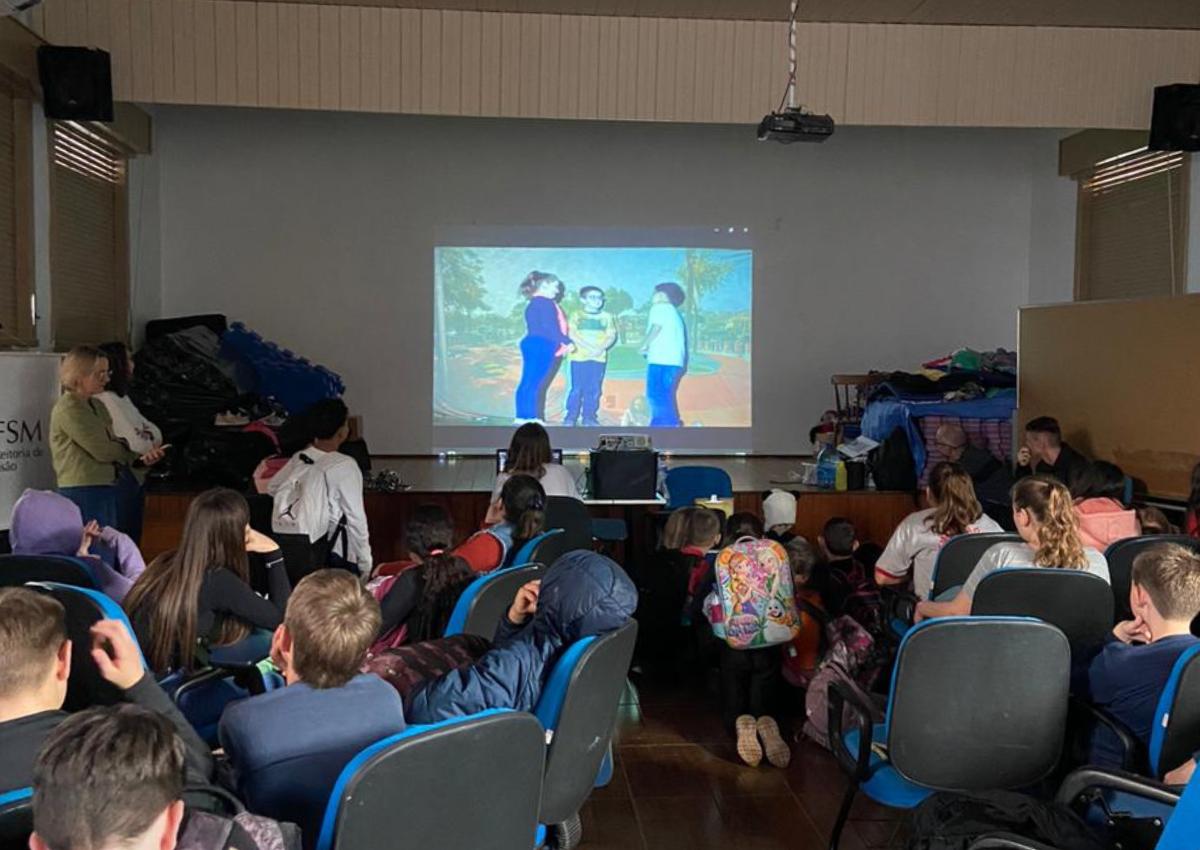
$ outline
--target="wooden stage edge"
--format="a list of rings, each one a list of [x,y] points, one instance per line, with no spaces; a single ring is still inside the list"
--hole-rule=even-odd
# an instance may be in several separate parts
[[[397,493],[367,491],[365,502],[375,563],[404,559],[408,551],[401,536],[410,510],[422,504],[437,504],[446,508],[454,519],[458,538],[462,539],[481,527],[495,477],[495,457],[457,455],[449,457],[373,457],[374,470],[394,469],[411,488]],[[860,540],[884,544],[901,520],[918,507],[916,493],[887,491],[821,491],[795,484],[780,484],[808,457],[671,455],[670,466],[711,465],[723,468],[732,476],[735,510],[762,513],[762,492],[777,487],[799,492],[794,530],[814,543],[827,519],[837,516],[849,518],[858,528]],[[177,545],[186,511],[195,493],[148,491],[141,548],[147,560]],[[653,545],[651,507],[589,506],[593,516],[624,518],[629,528],[629,542],[620,554],[627,559],[642,560]],[[570,469],[582,473],[579,456],[568,454],[563,462]]]

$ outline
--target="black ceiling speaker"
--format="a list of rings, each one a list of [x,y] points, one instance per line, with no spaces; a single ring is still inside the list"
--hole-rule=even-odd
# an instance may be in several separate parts
[[[43,91],[43,104],[46,117],[52,119],[109,122],[113,120],[113,109],[110,54],[106,51],[81,47],[42,45],[37,51],[39,75]]]
[[[1200,151],[1200,84],[1175,84],[1155,87],[1150,137],[1148,149],[1158,151]]]

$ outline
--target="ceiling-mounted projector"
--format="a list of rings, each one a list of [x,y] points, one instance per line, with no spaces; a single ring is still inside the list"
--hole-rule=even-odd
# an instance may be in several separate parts
[[[816,115],[804,112],[798,108],[788,108],[778,112],[773,112],[764,117],[758,126],[757,137],[759,141],[771,140],[783,143],[804,142],[823,142],[833,134],[836,125],[830,115]]]

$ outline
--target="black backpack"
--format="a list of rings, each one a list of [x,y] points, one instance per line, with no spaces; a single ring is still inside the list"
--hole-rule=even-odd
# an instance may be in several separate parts
[[[1064,806],[1039,800],[1019,793],[1004,791],[989,791],[973,793],[938,792],[926,799],[914,811],[908,850],[966,850],[979,837],[993,833],[1007,833],[1035,840],[1061,850],[1105,850],[1105,845],[1096,838],[1081,818]]]
[[[916,491],[918,479],[912,454],[907,435],[902,427],[897,426],[881,444],[870,452],[869,459],[876,490],[901,491]]]

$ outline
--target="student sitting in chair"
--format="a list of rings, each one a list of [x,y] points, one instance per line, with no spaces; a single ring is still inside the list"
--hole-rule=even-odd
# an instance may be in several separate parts
[[[1162,543],[1139,554],[1133,562],[1130,601],[1133,619],[1116,624],[1109,641],[1086,669],[1086,682],[1077,691],[1130,729],[1144,745],[1148,745],[1158,702],[1175,663],[1183,652],[1198,642],[1190,631],[1191,622],[1200,611],[1200,556],[1185,547]],[[1090,763],[1113,767],[1121,767],[1120,753],[1101,728],[1093,740]]]
[[[1125,477],[1123,471],[1114,464],[1103,461],[1095,461],[1080,470],[1076,477],[1070,484],[1071,493],[1075,500],[1075,509],[1079,522],[1080,538],[1084,545],[1102,551],[1115,541],[1140,536],[1141,529],[1136,511],[1126,508],[1122,501],[1125,489]]]
[[[78,557],[86,560],[99,589],[119,603],[145,569],[142,555],[132,540],[123,533],[92,520],[85,525],[78,505],[55,492],[27,489],[12,507],[9,536],[13,554]]]
[[[453,525],[445,509],[436,505],[425,505],[416,508],[406,523],[405,534],[408,552],[415,563],[396,575],[371,584],[371,592],[380,603],[382,622],[378,639],[371,648],[375,652],[407,642],[414,643],[442,636],[459,597],[475,575],[468,563],[452,551]]]
[[[454,554],[466,561],[474,572],[483,573],[511,563],[512,558],[522,545],[543,531],[545,520],[546,493],[538,479],[523,474],[510,476],[501,487],[499,496],[490,504],[484,520],[484,528],[474,534],[454,550]]]
[[[637,604],[637,591],[627,575],[614,561],[593,551],[576,550],[559,557],[539,581],[530,582],[520,589],[498,627],[493,647],[471,664],[449,672],[415,689],[406,702],[406,717],[413,723],[431,723],[492,708],[509,708],[519,711],[533,711],[555,662],[571,644],[585,637],[613,631],[628,622]]]
[[[33,833],[29,842],[30,850],[172,850],[177,846],[194,850],[293,850],[300,845],[296,828],[244,813],[231,821],[209,813],[184,809],[185,747],[169,722],[155,713],[136,706],[125,706],[89,709],[67,718],[48,736],[33,771]]]
[[[372,572],[372,557],[364,502],[362,473],[355,459],[338,451],[350,434],[348,409],[341,399],[325,399],[310,406],[301,416],[309,425],[312,438],[310,445],[295,455],[268,483],[268,491],[274,498],[272,529],[275,533],[306,537],[312,547],[310,563],[299,567],[297,579],[317,568],[335,566],[351,568],[366,576]],[[344,547],[337,544],[344,534]]]
[[[1001,527],[985,513],[976,497],[971,479],[962,467],[955,463],[941,462],[932,469],[925,493],[929,508],[912,513],[900,523],[875,565],[875,579],[880,584],[892,585],[906,583],[911,573],[913,592],[921,599],[928,599],[932,588],[934,567],[939,551],[951,537],[959,535],[1002,531]]]
[[[319,824],[322,808],[343,766],[363,747],[406,728],[403,709],[396,691],[380,678],[357,672],[380,628],[379,606],[356,578],[345,570],[325,569],[311,574],[300,581],[289,599],[283,623],[274,632],[270,654],[288,686],[231,704],[220,719],[219,736],[234,773],[237,790],[254,811],[299,824],[306,830]],[[283,789],[283,775],[289,770],[295,773],[294,787]]]
[[[160,713],[170,721],[187,746],[188,776],[201,783],[210,780],[213,766],[209,750],[143,666],[139,649],[122,622],[103,619],[91,628],[91,647],[74,647],[67,637],[64,608],[55,598],[24,587],[0,588],[0,793],[31,785],[35,757],[48,737],[69,717],[62,709],[66,695],[73,651],[89,652],[104,679],[121,690],[125,699]]]
[[[1015,483],[1012,493],[1012,506],[1014,523],[1023,542],[998,543],[986,551],[963,585],[948,601],[932,600],[919,602],[913,619],[918,622],[932,617],[965,615],[970,613],[973,596],[979,584],[988,573],[1004,567],[1040,567],[1084,570],[1100,576],[1106,581],[1110,580],[1107,563],[1101,552],[1084,546],[1079,536],[1078,523],[1070,493],[1064,485],[1055,479],[1040,475],[1025,478]]]

